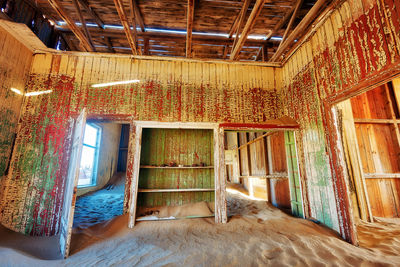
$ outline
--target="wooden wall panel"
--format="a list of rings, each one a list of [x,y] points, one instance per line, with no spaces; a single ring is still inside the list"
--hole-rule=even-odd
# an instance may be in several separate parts
[[[351,218],[347,209],[349,202],[346,197],[345,183],[331,173],[341,170],[331,168],[331,162],[339,152],[332,150],[327,140],[338,140],[338,131],[323,104],[344,99],[364,91],[380,81],[391,77],[399,73],[400,56],[399,51],[400,40],[399,7],[395,5],[393,1],[368,1],[350,0],[342,2],[313,29],[314,33],[307,36],[301,43],[298,49],[285,61],[282,71],[282,89],[280,98],[284,107],[284,114],[292,117],[300,123],[301,129],[297,137],[297,142],[299,150],[300,168],[304,178],[303,184],[304,194],[308,196],[308,214],[336,230],[340,231],[346,239],[351,240],[349,227]],[[336,194],[344,197],[334,201]]]
[[[252,66],[243,74],[246,64],[216,63],[180,60],[134,59],[129,56],[118,56],[100,54],[74,53],[52,54],[35,54],[30,76],[26,86],[27,92],[40,91],[51,91],[51,93],[38,95],[27,99],[22,108],[21,130],[16,142],[16,152],[12,167],[13,173],[6,182],[15,188],[5,195],[5,204],[3,211],[5,224],[15,231],[33,235],[52,235],[58,232],[59,211],[62,204],[64,180],[68,157],[68,144],[69,119],[85,107],[90,117],[99,116],[110,119],[117,118],[152,121],[175,122],[223,122],[260,123],[278,116],[277,95],[272,67]],[[140,83],[93,88],[92,84],[138,79]],[[11,198],[25,200],[17,203],[9,201]]]
[[[10,215],[4,207],[10,196],[12,200],[17,197],[18,189],[7,183],[6,172],[10,171],[9,166],[14,141],[17,130],[17,126],[20,114],[20,111],[23,100],[23,95],[25,91],[25,85],[29,76],[29,72],[33,56],[33,54],[25,45],[20,42],[0,25],[0,116],[1,114],[0,123],[0,221],[5,227],[10,227]],[[11,88],[19,89],[20,94],[11,91]],[[24,201],[22,199],[15,201]]]

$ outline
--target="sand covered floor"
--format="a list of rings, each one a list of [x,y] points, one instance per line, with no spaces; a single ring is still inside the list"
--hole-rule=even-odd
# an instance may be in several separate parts
[[[336,233],[307,220],[299,219],[291,217],[265,202],[248,200],[236,194],[228,194],[228,209],[231,216],[227,224],[216,225],[213,218],[192,219],[168,221],[152,221],[138,222],[134,229],[127,228],[127,216],[124,215],[86,229],[75,229],[72,239],[71,255],[67,260],[43,261],[13,249],[5,248],[0,248],[1,266],[187,266],[378,266],[400,266],[400,257],[395,255],[399,253],[399,236],[397,231],[397,241],[392,243],[397,247],[383,249],[383,245],[367,249],[353,246],[339,239]]]
[[[96,191],[77,197],[73,223],[73,227],[86,228],[111,219],[115,217],[123,214],[123,207],[125,183],[125,173],[116,173],[111,180],[103,189]]]

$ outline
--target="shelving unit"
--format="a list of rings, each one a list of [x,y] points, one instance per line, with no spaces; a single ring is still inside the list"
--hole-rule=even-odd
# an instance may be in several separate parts
[[[158,192],[156,193],[169,192],[210,192],[214,191],[214,188],[191,188],[189,189],[139,189],[138,193],[139,192],[143,192],[142,193],[146,192],[149,193],[153,193]]]
[[[144,128],[142,135],[139,178],[138,183],[138,207],[142,207],[149,208],[159,206],[177,206],[204,201],[209,202],[214,202],[215,197],[214,180],[214,166],[213,131],[205,129],[173,129],[151,128]],[[172,162],[177,165],[173,167],[169,166],[161,166]],[[194,164],[199,166],[190,166]]]
[[[196,166],[190,167],[186,166],[182,167],[176,166],[177,167],[163,166],[157,166],[143,165],[139,167],[141,168],[156,169],[212,169],[215,167],[213,166]]]

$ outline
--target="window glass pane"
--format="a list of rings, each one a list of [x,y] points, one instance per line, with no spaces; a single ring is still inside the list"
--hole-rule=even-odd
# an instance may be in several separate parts
[[[83,145],[80,167],[80,171],[79,176],[78,185],[88,185],[92,184],[92,179],[94,171],[95,159],[95,149],[90,147],[84,146]]]
[[[99,129],[92,126],[88,124],[86,124],[85,131],[84,140],[84,144],[86,144],[92,146],[96,146],[97,140],[97,136]]]

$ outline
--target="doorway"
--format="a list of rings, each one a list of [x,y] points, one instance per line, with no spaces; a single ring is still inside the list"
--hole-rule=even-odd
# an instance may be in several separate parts
[[[130,132],[129,130],[130,124],[126,124],[116,121],[108,122],[97,120],[86,120],[86,109],[83,109],[77,118],[71,121],[70,127],[71,131],[69,162],[68,170],[65,182],[63,207],[60,217],[60,224],[59,247],[61,254],[66,258],[69,254],[73,227],[86,228],[108,220],[124,213],[124,204],[125,188],[125,181],[128,181],[126,172],[117,173],[118,165],[121,166],[128,162],[127,158],[129,154],[128,148]],[[124,149],[127,153],[121,153]]]
[[[400,117],[399,113],[400,87],[400,79],[396,79],[336,105],[342,118],[343,137],[350,169],[350,194],[353,198],[354,212],[358,219],[373,221],[373,217],[400,218],[400,134],[399,127]]]
[[[266,131],[237,131],[233,130],[225,131],[225,157],[227,189],[228,193],[238,193],[248,198],[255,200],[267,201],[271,204],[287,213],[292,214],[299,217],[303,217],[303,211],[296,152],[293,131],[287,131],[271,129]],[[229,206],[228,204],[228,213],[230,213]]]
[[[384,234],[385,231],[398,231],[400,223],[400,133],[399,129],[400,117],[400,79],[397,78],[347,100],[343,101],[336,105],[338,124],[342,138],[344,156],[347,164],[348,180],[348,192],[351,202],[353,218],[357,227],[357,234],[360,245],[367,244],[372,236],[377,243],[384,242],[392,238]]]
[[[129,124],[123,124],[111,122],[103,122],[89,121],[86,123],[83,143],[77,190],[77,196],[73,221],[73,228],[87,228],[96,224],[106,221],[123,214],[123,208],[126,177],[126,173],[127,153],[129,137]]]

